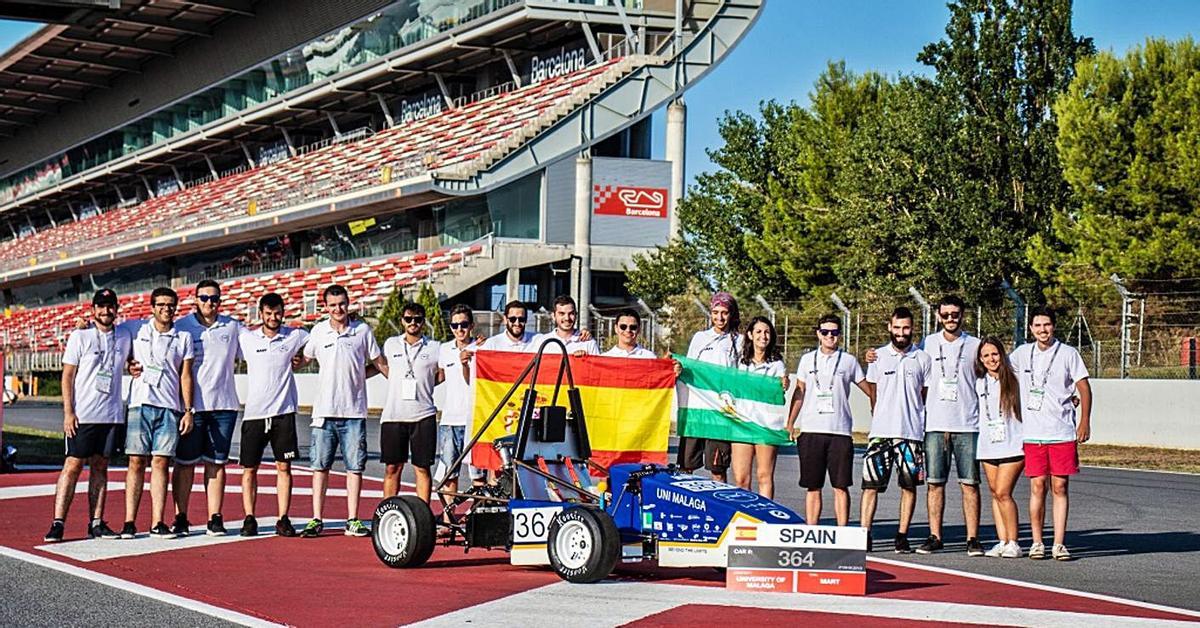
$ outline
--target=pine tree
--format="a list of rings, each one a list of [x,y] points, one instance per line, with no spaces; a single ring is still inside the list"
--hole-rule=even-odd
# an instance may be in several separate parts
[[[426,310],[426,321],[428,332],[431,338],[438,341],[446,341],[449,337],[449,329],[444,316],[436,293],[428,282],[420,286],[416,302],[424,306]]]
[[[374,332],[377,343],[382,347],[387,338],[403,333],[402,316],[402,310],[405,300],[402,290],[398,285],[388,297],[379,312],[377,322],[374,328]]]

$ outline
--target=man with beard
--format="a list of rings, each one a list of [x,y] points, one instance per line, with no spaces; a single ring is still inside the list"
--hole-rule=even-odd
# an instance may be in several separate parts
[[[505,331],[488,338],[480,348],[486,350],[520,352],[524,352],[534,336],[533,332],[526,331],[527,321],[527,309],[521,301],[514,300],[506,304],[504,309],[505,325]]]
[[[644,359],[652,359],[656,358],[655,354],[641,345],[638,341],[638,337],[641,321],[640,316],[636,310],[630,309],[623,309],[617,316],[615,324],[618,343],[602,355],[609,357],[622,357]]]
[[[553,331],[540,334],[534,337],[527,347],[526,351],[536,351],[546,339],[555,338],[563,342],[569,355],[580,357],[586,355],[596,355],[600,353],[598,344],[586,330],[581,331],[576,328],[578,314],[575,300],[567,295],[560,295],[554,300],[553,309],[553,318],[555,327]],[[547,346],[548,351],[557,353],[556,345]]]
[[[242,426],[239,462],[243,468],[242,479],[242,498],[245,515],[240,536],[255,536],[258,532],[255,508],[258,486],[258,471],[266,446],[270,444],[275,461],[277,497],[279,517],[275,526],[276,535],[294,538],[296,532],[288,517],[292,490],[291,461],[299,456],[296,421],[297,390],[293,373],[293,361],[306,344],[309,334],[306,330],[283,326],[284,300],[277,293],[268,293],[259,300],[259,309],[262,326],[252,331],[243,328],[238,340],[241,352],[247,365],[248,387]]]
[[[891,314],[889,326],[891,343],[877,349],[878,359],[870,365],[866,374],[872,411],[872,422],[863,463],[861,525],[868,530],[868,552],[872,549],[870,530],[875,513],[878,493],[886,490],[893,467],[898,469],[898,481],[901,491],[899,526],[894,548],[897,553],[912,553],[907,536],[915,506],[916,487],[922,483],[923,442],[925,426],[925,399],[933,364],[928,354],[913,346],[913,314],[907,307],[898,307]]]
[[[103,289],[96,292],[92,300],[94,326],[74,331],[69,337],[63,359],[62,387],[66,457],[56,488],[53,522],[43,541],[56,542],[63,540],[66,519],[84,463],[89,466],[88,499],[89,512],[88,537],[112,539],[120,536],[103,521],[109,459],[123,451],[125,442],[125,415],[121,395],[121,373],[130,357],[132,337],[127,330],[114,328],[114,323],[118,308],[118,300],[113,290]]]
[[[431,494],[431,470],[435,457],[437,441],[436,407],[433,400],[434,387],[446,379],[438,361],[441,344],[424,335],[426,311],[423,305],[409,301],[401,309],[404,334],[388,338],[381,349],[388,365],[383,371],[388,377],[388,392],[380,420],[380,460],[385,466],[383,498],[397,495],[404,464],[411,462],[414,470],[416,496],[429,503]]]

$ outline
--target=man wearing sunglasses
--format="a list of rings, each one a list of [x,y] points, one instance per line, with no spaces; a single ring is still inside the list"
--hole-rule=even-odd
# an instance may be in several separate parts
[[[411,461],[415,473],[416,495],[428,503],[431,493],[431,468],[434,461],[437,440],[436,409],[433,399],[433,388],[446,378],[438,362],[440,343],[424,335],[426,311],[422,304],[411,302],[404,304],[401,312],[404,334],[387,338],[382,350],[387,362],[388,394],[381,417],[380,436],[381,461],[385,466],[383,498],[397,495],[404,465]]]
[[[602,355],[609,357],[618,357],[648,359],[656,358],[655,354],[638,343],[638,338],[641,322],[640,316],[636,310],[630,309],[624,309],[618,314],[615,325],[617,344]]]
[[[176,455],[172,487],[176,511],[173,532],[180,536],[189,534],[188,508],[196,464],[203,460],[208,513],[207,536],[224,536],[226,532],[221,511],[226,482],[226,468],[240,404],[234,377],[236,362],[241,356],[238,341],[242,328],[238,321],[219,313],[220,287],[216,281],[205,279],[196,285],[194,313],[176,321],[176,329],[191,336],[194,354],[193,369],[195,415],[193,432],[181,437]]]
[[[323,532],[323,509],[328,479],[337,451],[341,452],[347,471],[347,518],[344,535],[364,537],[371,533],[358,516],[362,477],[367,458],[366,427],[367,406],[366,379],[378,373],[388,374],[387,364],[369,326],[361,320],[350,316],[349,294],[344,287],[333,283],[323,291],[322,299],[328,318],[313,326],[298,367],[315,360],[319,363],[318,386],[312,413],[310,455],[313,472],[313,517],[299,535],[305,538],[316,538]]]
[[[520,352],[524,352],[534,337],[532,332],[526,331],[527,321],[527,309],[521,301],[514,300],[506,304],[504,309],[505,325],[505,331],[488,338],[480,348],[486,350]]]
[[[848,524],[850,508],[849,488],[852,484],[854,449],[852,438],[853,419],[849,403],[851,385],[857,385],[865,394],[871,394],[863,371],[857,359],[840,348],[841,319],[829,313],[820,319],[816,328],[817,349],[802,356],[797,367],[797,386],[792,398],[786,427],[797,444],[800,466],[800,485],[806,489],[806,520],[809,525],[818,525],[822,508],[822,494],[827,474],[833,490],[835,518],[840,527]],[[794,427],[798,416],[800,420],[799,428]]]
[[[546,339],[556,338],[564,343],[568,354],[577,357],[588,355],[596,355],[600,353],[598,343],[585,332],[581,333],[576,327],[578,313],[575,300],[568,295],[559,295],[554,301],[553,307],[554,331],[536,335],[528,346],[527,351],[536,351]],[[551,345],[546,348],[551,353],[557,353],[557,345]]]
[[[453,464],[462,453],[473,410],[473,396],[471,383],[474,370],[472,358],[478,346],[472,341],[471,334],[474,327],[473,312],[469,306],[459,303],[450,310],[450,326],[454,340],[440,344],[438,359],[439,367],[444,376],[444,398],[441,408],[441,419],[437,429],[437,444],[436,449],[437,467],[434,480],[439,482],[444,475],[451,477],[446,486],[447,490],[457,491],[460,468],[452,468]],[[472,479],[481,482],[484,474],[473,467],[469,467]]]
[[[164,523],[167,492],[169,461],[175,456],[180,435],[186,435],[193,430],[193,349],[191,336],[178,330],[173,324],[179,298],[171,288],[161,287],[153,290],[151,296],[152,318],[148,321],[129,322],[121,325],[134,334],[132,353],[134,360],[142,366],[141,374],[133,379],[130,405],[137,408],[130,418],[127,429],[126,450],[129,460],[126,482],[126,520],[120,536],[127,539],[136,537],[135,523],[143,488],[145,466],[149,460],[151,468],[152,525],[150,535],[159,538],[173,538],[177,535]]]

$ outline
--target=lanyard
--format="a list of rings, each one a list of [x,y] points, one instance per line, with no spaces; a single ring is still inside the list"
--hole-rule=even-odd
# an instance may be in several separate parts
[[[943,378],[946,378],[946,372],[944,352],[944,338],[942,342],[939,343],[939,358],[941,373]],[[959,369],[959,365],[966,342],[964,340],[963,343],[959,345],[958,352],[955,358],[955,373],[957,377]],[[960,340],[962,339],[960,335]]]
[[[115,349],[116,340],[115,327],[112,331],[105,333],[96,328],[97,343],[100,353],[99,363],[102,368],[112,368],[111,360],[114,347]],[[105,342],[106,336],[111,336],[106,346]]]
[[[990,386],[991,376],[987,374],[983,375],[984,385],[984,391],[980,396],[984,399],[982,404],[984,407],[988,424],[992,421],[992,415],[989,403],[991,394],[990,391]]]
[[[832,391],[836,374],[843,352],[839,348],[834,365],[830,373],[830,378],[827,390]],[[819,350],[814,353],[814,361],[812,373],[814,377],[814,382],[818,390],[821,388],[819,378],[818,360],[821,355]]]
[[[1061,347],[1061,342],[1056,341],[1054,350],[1050,358],[1042,377],[1041,385],[1039,387],[1035,382],[1034,371],[1035,373],[1034,360],[1037,349],[1036,343],[1031,345],[1030,358],[1030,379],[1031,387],[1044,389],[1048,380],[1049,374],[1059,350]]]
[[[409,353],[409,342],[402,340],[404,356],[408,367],[406,377],[411,379],[415,377],[414,368],[414,357],[411,357]],[[416,356],[419,357],[420,353],[424,348],[426,344],[426,340],[423,336],[422,339],[418,347],[417,346]]]

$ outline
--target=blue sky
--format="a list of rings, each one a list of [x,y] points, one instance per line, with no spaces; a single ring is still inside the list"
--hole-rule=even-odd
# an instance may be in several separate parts
[[[760,102],[771,99],[804,103],[813,83],[828,61],[842,59],[854,71],[875,70],[890,74],[926,71],[914,58],[924,44],[941,38],[948,12],[940,0],[846,0],[834,2],[811,0],[769,0],[764,14],[747,37],[718,68],[684,95],[688,106],[688,143],[687,168],[689,179],[711,166],[704,149],[718,145],[717,120],[726,110],[756,111]],[[1121,53],[1149,37],[1176,39],[1191,35],[1200,21],[1200,0],[1077,0],[1075,7],[1075,32],[1095,38],[1097,47]],[[6,50],[37,27],[29,23],[0,21],[0,50]],[[655,156],[663,155],[664,116],[660,112],[655,119]]]

